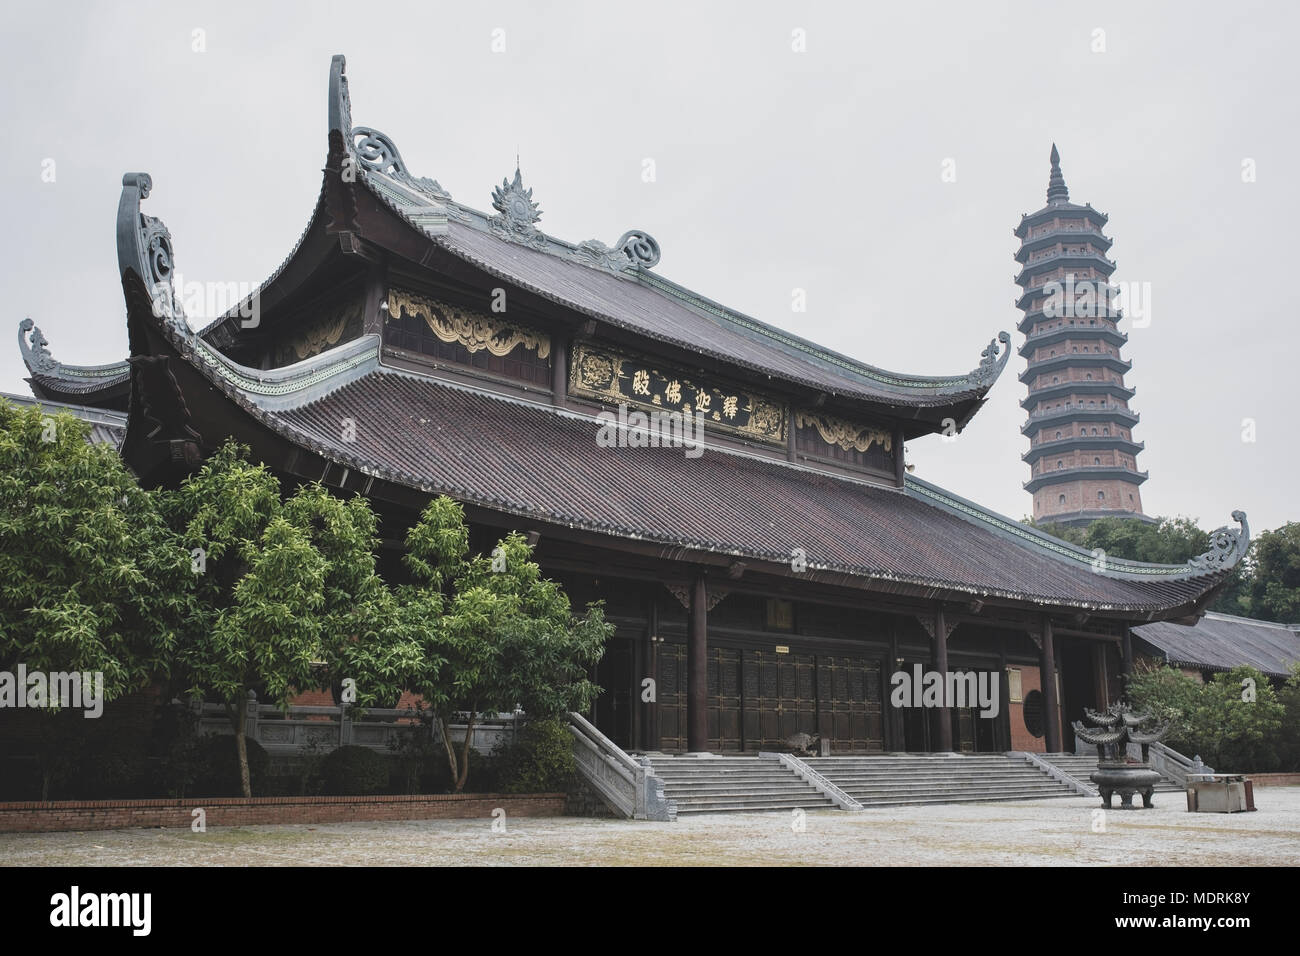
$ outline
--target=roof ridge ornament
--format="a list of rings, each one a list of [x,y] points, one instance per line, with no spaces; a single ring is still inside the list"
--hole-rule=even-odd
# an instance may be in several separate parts
[[[29,316],[20,321],[18,339],[21,353],[28,370],[34,374],[49,374],[57,372],[60,363],[54,359],[48,347],[49,343],[39,328]]]
[[[570,256],[580,262],[603,268],[616,273],[623,273],[633,268],[651,269],[660,261],[660,246],[650,234],[640,230],[629,230],[622,235],[613,248],[596,239],[582,241],[574,249]]]
[[[358,164],[366,170],[376,172],[410,186],[438,203],[451,201],[451,194],[436,181],[427,177],[413,177],[392,139],[374,128],[359,126],[351,129],[350,138]]]
[[[352,128],[351,118],[350,97],[346,73],[346,58],[342,55],[334,55],[331,62],[328,111],[329,133],[337,133],[347,146],[348,135]]]
[[[1210,548],[1202,554],[1192,558],[1187,562],[1188,566],[1201,571],[1214,571],[1230,569],[1246,554],[1250,543],[1250,532],[1245,511],[1235,510],[1231,516],[1241,526],[1239,530],[1222,526],[1209,534]]]
[[[117,244],[120,274],[125,281],[129,272],[134,272],[152,300],[154,316],[164,320],[175,330],[187,338],[194,337],[173,286],[175,266],[171,236],[168,229],[160,219],[140,213],[140,202],[149,196],[153,183],[148,173],[128,173],[123,176],[123,187],[117,218]]]
[[[981,359],[979,364],[969,377],[972,382],[991,385],[999,376],[1009,360],[1011,336],[1007,331],[1001,331],[981,353]]]
[[[490,217],[488,221],[492,231],[503,238],[538,249],[543,249],[547,243],[546,237],[535,225],[541,218],[542,212],[538,203],[533,200],[533,190],[523,186],[520,168],[517,163],[513,180],[503,179],[501,186],[494,189],[492,196],[492,207],[497,210],[497,215]]]

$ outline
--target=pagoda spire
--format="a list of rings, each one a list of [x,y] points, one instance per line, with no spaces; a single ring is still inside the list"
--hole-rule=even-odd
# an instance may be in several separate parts
[[[1069,201],[1069,195],[1060,166],[1060,157],[1055,143],[1053,143],[1050,155],[1051,168],[1047,193],[1047,199],[1049,204]]]

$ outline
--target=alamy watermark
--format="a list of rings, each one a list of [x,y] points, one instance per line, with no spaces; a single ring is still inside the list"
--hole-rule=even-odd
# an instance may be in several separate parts
[[[915,664],[912,673],[900,670],[891,675],[892,692],[889,699],[895,708],[910,707],[980,707],[979,717],[994,718],[998,716],[1000,708],[999,673],[985,671],[953,672],[923,671],[922,665]]]
[[[166,283],[158,283],[154,290],[155,315],[167,314],[166,304],[172,296],[189,320],[205,324],[233,312],[239,317],[241,329],[254,329],[260,325],[260,289],[247,281],[218,282],[187,281],[178,270],[173,276],[170,289]]]
[[[704,412],[685,413],[678,411],[656,410],[648,413],[640,410],[629,410],[627,403],[620,403],[617,414],[608,410],[600,412],[595,418],[600,424],[596,438],[597,446],[603,448],[643,448],[648,447],[685,448],[685,458],[692,459],[702,456],[705,421]]]
[[[40,708],[57,707],[65,709],[83,709],[85,718],[97,718],[102,715],[104,702],[103,693],[104,678],[102,672],[60,672],[28,671],[25,664],[19,663],[15,672],[0,671],[0,708]]]
[[[1150,282],[1115,282],[1088,279],[1076,280],[1072,274],[1067,274],[1064,281],[1050,280],[1041,287],[1047,297],[1042,310],[1045,317],[1052,318],[1088,319],[1103,318],[1117,321],[1127,315],[1135,329],[1149,328],[1152,318],[1152,291]]]

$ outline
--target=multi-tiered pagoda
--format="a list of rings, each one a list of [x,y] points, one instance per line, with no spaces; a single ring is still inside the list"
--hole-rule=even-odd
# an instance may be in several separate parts
[[[1108,282],[1116,264],[1106,256],[1112,241],[1101,232],[1108,217],[1089,206],[1071,203],[1054,144],[1046,206],[1023,217],[1014,234],[1022,241],[1015,258],[1023,266],[1015,281],[1024,289],[1016,304],[1025,314],[1018,328],[1027,337],[1019,352],[1029,362],[1020,379],[1029,387],[1022,405],[1030,415],[1022,430],[1032,443],[1023,459],[1031,466],[1032,478],[1024,487],[1034,496],[1033,517],[1037,522],[1083,525],[1103,516],[1144,516],[1139,488],[1148,475],[1137,470],[1136,457],[1144,445],[1133,440],[1132,429],[1140,418],[1129,406],[1135,390],[1123,382],[1132,364],[1120,356],[1128,336],[1117,329],[1122,315],[1115,300],[1119,290]]]

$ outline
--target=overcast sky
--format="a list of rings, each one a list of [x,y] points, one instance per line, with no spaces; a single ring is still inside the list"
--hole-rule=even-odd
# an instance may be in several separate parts
[[[291,252],[317,197],[326,149],[326,94],[330,54],[347,55],[354,121],[391,135],[414,174],[435,178],[459,200],[482,210],[518,155],[551,235],[611,242],[632,226],[651,232],[664,250],[657,272],[734,308],[880,367],[922,375],[967,372],[999,329],[1016,333],[1015,224],[1045,202],[1050,144],[1057,142],[1072,200],[1107,212],[1119,283],[1150,283],[1150,325],[1126,330],[1147,483],[1141,489],[1148,514],[1189,516],[1212,528],[1243,507],[1257,532],[1296,518],[1296,297],[1288,292],[1300,219],[1298,13],[1295,4],[1096,3],[417,3],[8,4],[0,54],[9,136],[2,156],[9,211],[0,266],[11,345],[0,349],[0,390],[28,394],[15,337],[18,320],[31,315],[62,362],[98,365],[128,353],[113,228],[123,171],[149,171],[155,184],[145,210],[168,223],[184,277],[258,284]],[[971,426],[952,444],[930,437],[908,443],[917,474],[1016,519],[1030,513],[1017,353]],[[806,289],[807,312],[791,311],[794,288]],[[1255,421],[1256,441],[1243,441],[1243,419]],[[654,160],[655,182],[642,178],[645,159]]]

